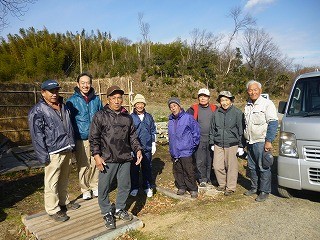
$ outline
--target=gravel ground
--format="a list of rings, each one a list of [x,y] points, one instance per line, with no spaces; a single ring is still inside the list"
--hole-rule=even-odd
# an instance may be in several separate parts
[[[247,197],[239,195],[232,199],[220,199],[219,203],[215,205],[215,200],[202,206],[188,206],[188,212],[179,210],[156,217],[150,218],[141,218],[146,225],[143,231],[158,238],[171,239],[197,239],[201,240],[212,239],[278,239],[308,239],[312,240],[320,239],[320,201],[319,194],[305,192],[296,198],[286,199],[273,195],[264,203],[258,203],[254,201],[254,197]],[[184,203],[184,210],[187,207]]]
[[[197,239],[213,239],[209,236],[216,236],[216,239],[320,239],[320,206],[319,202],[315,202],[305,199],[290,199],[290,200],[272,196],[269,200],[264,203],[254,203],[250,205],[250,207],[243,211],[230,213],[219,221],[211,223],[212,234],[205,234]]]

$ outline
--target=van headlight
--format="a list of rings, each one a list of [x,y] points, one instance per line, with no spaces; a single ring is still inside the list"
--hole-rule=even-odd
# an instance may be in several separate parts
[[[279,151],[279,155],[298,158],[297,145],[295,134],[287,132],[281,132],[280,134]]]

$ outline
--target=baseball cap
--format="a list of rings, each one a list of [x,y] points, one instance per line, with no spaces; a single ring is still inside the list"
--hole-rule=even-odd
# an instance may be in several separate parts
[[[210,91],[209,90],[205,88],[201,88],[198,92],[198,96],[201,95],[205,95],[209,97],[210,97]]]
[[[274,159],[274,158],[271,151],[264,151],[263,156],[262,162],[263,168],[268,168],[272,166]]]
[[[59,84],[56,80],[48,80],[44,81],[41,85],[41,89],[44,90],[50,90],[58,88],[61,88]]]
[[[118,86],[114,85],[110,87],[107,89],[107,97],[115,94],[118,93],[122,95],[124,94],[124,91]]]

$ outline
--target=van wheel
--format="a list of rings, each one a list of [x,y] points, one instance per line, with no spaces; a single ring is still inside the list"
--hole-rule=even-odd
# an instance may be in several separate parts
[[[292,196],[288,189],[281,186],[278,186],[278,192],[281,197],[288,198],[292,198]]]

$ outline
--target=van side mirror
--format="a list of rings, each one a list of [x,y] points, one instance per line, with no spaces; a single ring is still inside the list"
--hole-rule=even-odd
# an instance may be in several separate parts
[[[282,114],[286,113],[285,112],[285,109],[287,104],[288,103],[284,101],[280,101],[278,107],[278,112]]]

